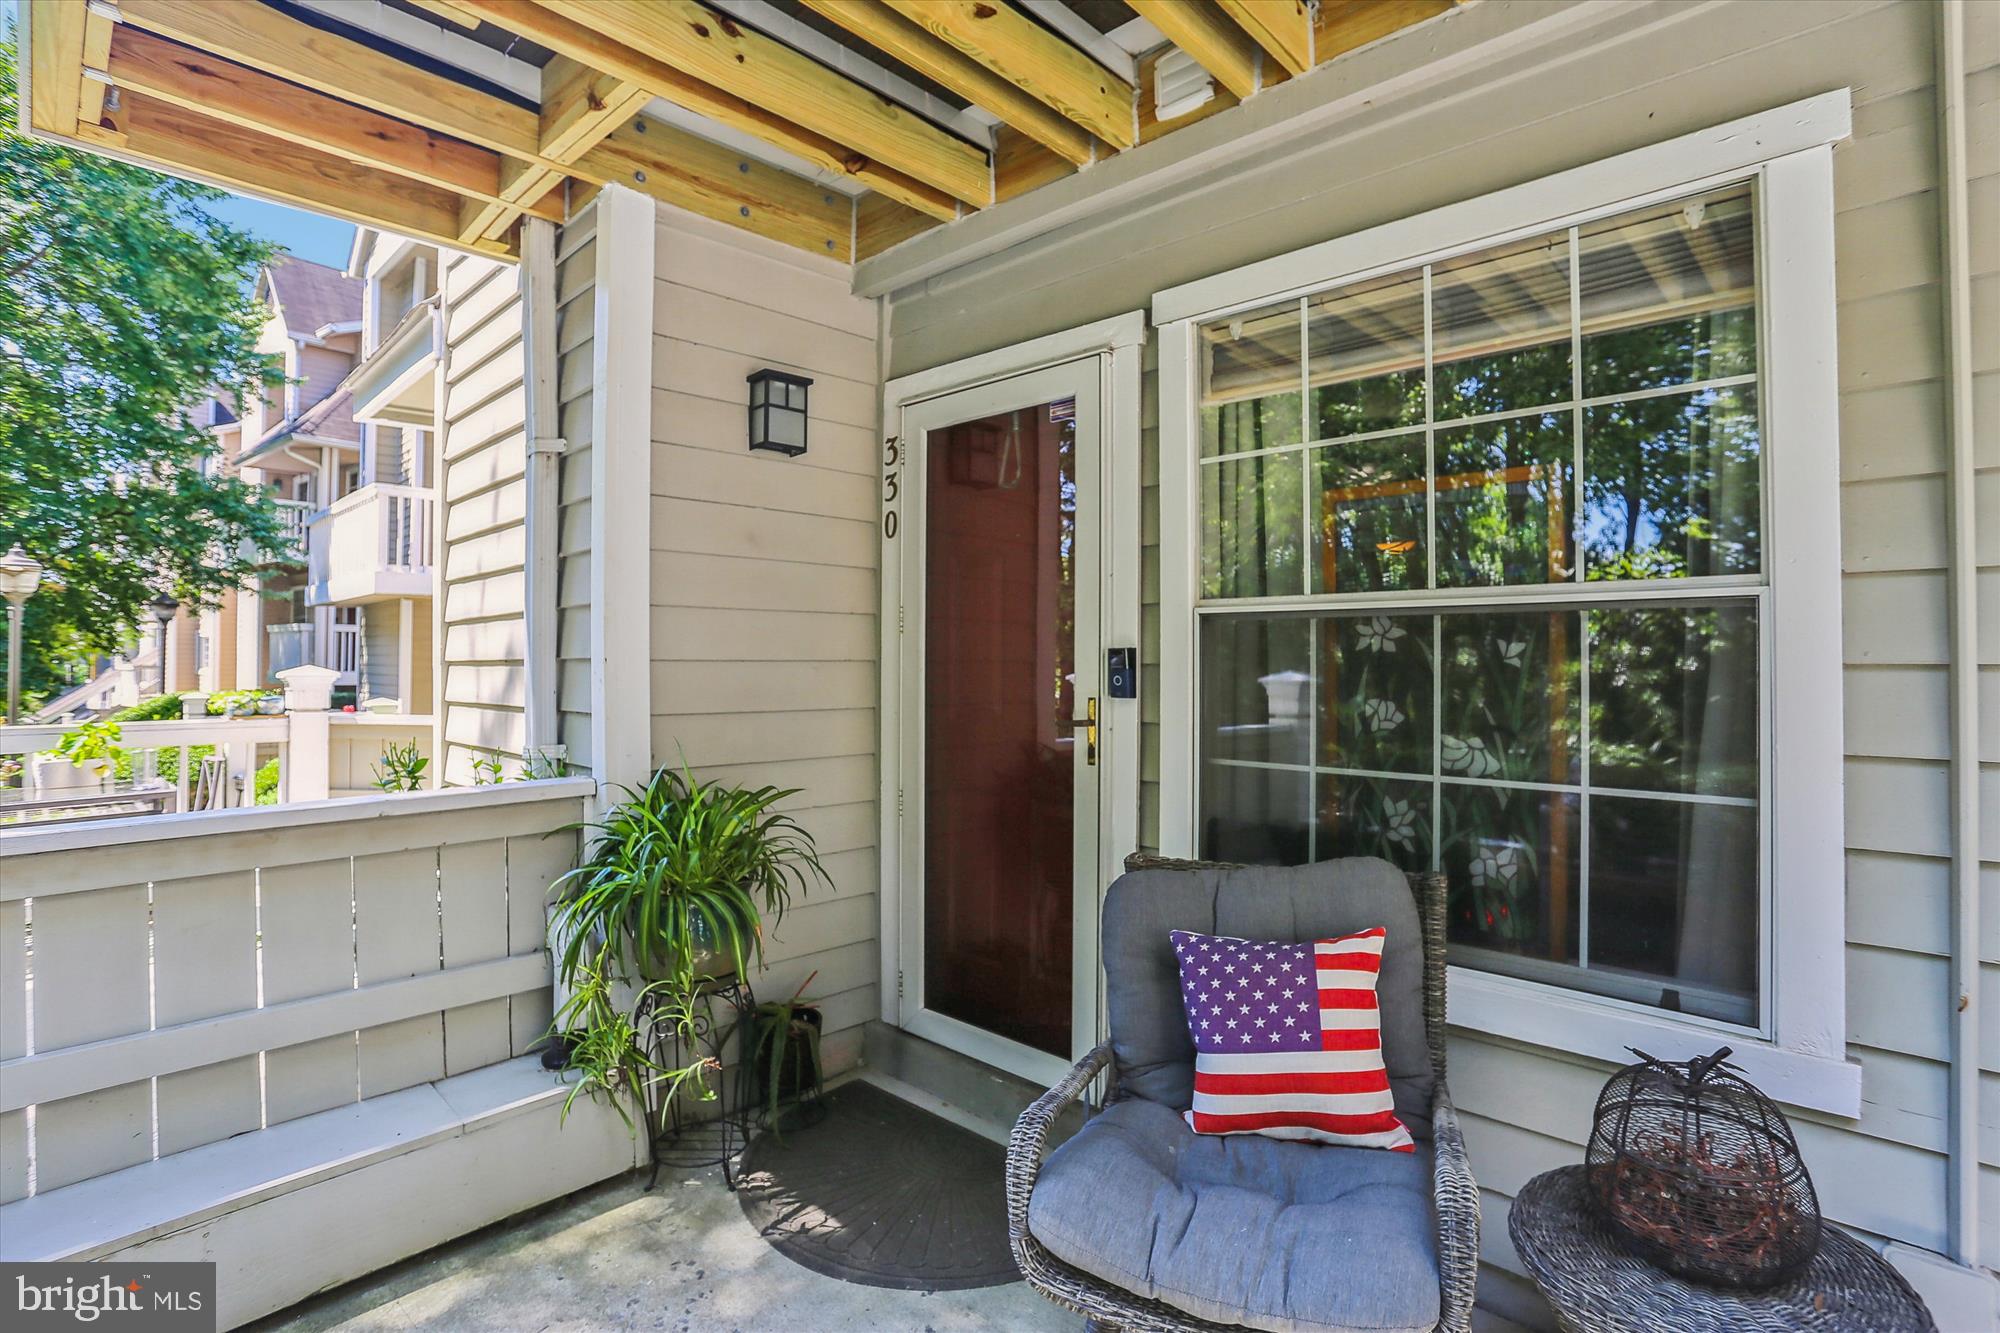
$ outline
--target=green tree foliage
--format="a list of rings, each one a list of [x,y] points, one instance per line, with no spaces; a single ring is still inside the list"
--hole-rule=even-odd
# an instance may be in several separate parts
[[[185,603],[207,604],[245,579],[259,551],[281,545],[277,509],[264,489],[221,474],[213,440],[187,412],[212,392],[227,397],[278,374],[272,359],[255,351],[263,314],[250,283],[271,248],[217,219],[207,207],[221,192],[21,134],[10,116],[0,127],[0,461],[0,551],[17,542],[47,568],[43,588],[28,602],[23,635],[23,689],[46,694],[80,655],[118,650],[141,621],[143,604],[166,588]],[[16,55],[10,39],[0,39],[0,106],[17,104]]]

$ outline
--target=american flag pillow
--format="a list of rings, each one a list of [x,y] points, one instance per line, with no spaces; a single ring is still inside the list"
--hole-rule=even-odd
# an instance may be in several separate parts
[[[1414,1152],[1413,1138],[1395,1112],[1381,1046],[1376,987],[1387,930],[1379,927],[1338,938],[1296,943],[1257,942],[1176,930],[1171,932],[1190,1032],[1196,1048],[1193,1105],[1184,1118],[1197,1133],[1246,1134]]]

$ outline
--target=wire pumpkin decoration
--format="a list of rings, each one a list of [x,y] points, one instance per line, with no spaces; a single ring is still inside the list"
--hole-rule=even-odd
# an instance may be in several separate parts
[[[1616,1071],[1599,1095],[1586,1156],[1588,1195],[1610,1228],[1632,1252],[1679,1276],[1722,1286],[1753,1289],[1772,1286],[1800,1272],[1818,1251],[1823,1221],[1817,1197],[1790,1125],[1774,1102],[1725,1063],[1731,1049],[1682,1062],[1662,1061],[1633,1048],[1640,1061]]]

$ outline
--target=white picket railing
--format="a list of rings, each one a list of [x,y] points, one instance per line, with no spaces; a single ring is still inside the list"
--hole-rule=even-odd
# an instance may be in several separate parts
[[[0,758],[11,758],[23,766],[17,783],[0,790],[0,822],[15,818],[73,818],[92,807],[117,812],[121,805],[143,804],[158,810],[184,811],[195,807],[203,757],[221,757],[226,778],[200,803],[214,809],[254,803],[254,773],[273,757],[279,762],[279,800],[283,800],[288,786],[291,732],[290,718],[279,716],[119,723],[116,744],[129,758],[130,777],[120,779],[111,760],[80,766],[48,754],[76,727],[57,725],[0,727]],[[174,755],[175,763],[162,763],[165,754]]]
[[[588,779],[555,780],[0,833],[0,1205],[30,1198],[211,1143],[509,1060],[537,1044],[550,1022],[550,962],[544,946],[546,890],[572,862]]]
[[[0,758],[21,764],[17,779],[0,783],[0,828],[19,823],[118,817],[139,809],[153,814],[254,805],[256,771],[275,758],[278,765],[274,805],[371,792],[383,754],[390,746],[413,743],[428,757],[434,729],[429,715],[349,713],[302,713],[265,716],[120,723],[116,744],[128,755],[129,778],[119,779],[112,764],[79,767],[49,754],[74,727],[51,725],[0,727]],[[201,788],[202,759],[220,759],[221,780]],[[294,769],[295,756],[308,768]]]

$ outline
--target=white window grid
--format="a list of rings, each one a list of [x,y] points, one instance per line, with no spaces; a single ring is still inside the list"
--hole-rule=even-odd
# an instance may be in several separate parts
[[[1581,233],[1592,217],[1580,217],[1565,228],[1571,392],[1565,401],[1441,419],[1436,417],[1433,282],[1438,265],[1497,246],[1491,239],[1435,256],[1420,265],[1422,289],[1424,423],[1325,437],[1312,437],[1311,301],[1357,285],[1348,280],[1291,297],[1298,313],[1301,441],[1198,457],[1197,471],[1235,461],[1297,454],[1301,471],[1301,587],[1299,595],[1196,598],[1195,616],[1268,616],[1297,611],[1418,615],[1430,610],[1432,763],[1428,775],[1319,764],[1319,706],[1306,708],[1308,764],[1201,758],[1194,773],[1194,808],[1201,809],[1202,770],[1211,765],[1298,773],[1308,779],[1306,834],[1309,860],[1318,861],[1318,785],[1325,776],[1429,785],[1434,829],[1446,786],[1529,791],[1577,798],[1577,961],[1549,964],[1549,975],[1590,970],[1592,796],[1752,808],[1758,810],[1758,933],[1755,1024],[1743,1024],[1678,1012],[1676,1019],[1724,1030],[1768,1036],[1771,1026],[1768,942],[1772,926],[1770,811],[1765,796],[1770,778],[1768,552],[1760,542],[1758,574],[1591,582],[1585,543],[1574,541],[1570,577],[1560,582],[1440,588],[1437,581],[1436,437],[1440,430],[1567,413],[1571,424],[1570,522],[1585,514],[1585,413],[1594,407],[1666,397],[1687,397],[1760,385],[1768,335],[1762,298],[1764,221],[1756,174],[1692,186],[1684,197],[1694,199],[1737,184],[1750,187],[1755,231],[1752,303],[1758,323],[1758,371],[1601,395],[1584,396],[1581,297]],[[1622,609],[1645,604],[1704,607],[1745,603],[1754,608],[1758,634],[1759,778],[1755,797],[1608,787],[1591,783],[1591,609]],[[1500,610],[1576,611],[1578,624],[1578,782],[1560,783],[1447,774],[1442,761],[1443,616],[1450,613]],[[1312,592],[1316,517],[1310,497],[1315,454],[1340,445],[1422,435],[1425,455],[1426,580],[1423,588],[1339,593]],[[1754,395],[1758,417],[1760,513],[1767,510],[1766,404],[1762,393]],[[1318,687],[1319,635],[1309,632],[1307,674]],[[1691,984],[1648,974],[1643,988],[1697,989]],[[1432,833],[1431,871],[1443,871],[1443,843]],[[1657,1012],[1657,1005],[1594,994],[1595,999]],[[1195,635],[1196,698],[1203,669],[1199,634]],[[1621,974],[1598,969],[1609,982]]]

